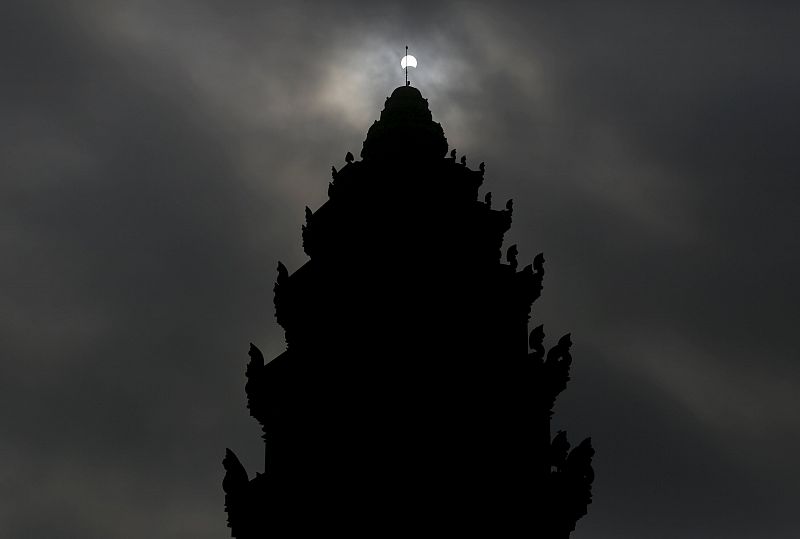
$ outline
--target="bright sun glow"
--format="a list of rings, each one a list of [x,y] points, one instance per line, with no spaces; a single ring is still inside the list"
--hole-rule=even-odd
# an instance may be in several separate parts
[[[405,55],[401,60],[401,66],[404,70],[407,67],[412,67],[416,68],[417,66],[417,61],[415,57],[411,55]]]

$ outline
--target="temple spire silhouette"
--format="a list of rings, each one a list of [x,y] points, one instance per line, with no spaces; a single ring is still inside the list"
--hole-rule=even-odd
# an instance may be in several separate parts
[[[542,324],[528,331],[532,305],[542,291],[545,258],[539,253],[525,266],[516,245],[503,249],[503,240],[512,223],[513,203],[493,210],[489,192],[478,200],[486,166],[473,170],[449,148],[441,125],[433,120],[428,103],[417,88],[407,85],[394,90],[367,134],[357,161],[349,151],[341,168],[333,167],[327,202],[313,211],[307,207],[301,242],[309,259],[292,273],[279,261],[274,289],[275,317],[285,331],[286,350],[268,363],[251,343],[245,388],[249,412],[261,425],[265,446],[265,471],[250,477],[231,449],[225,452],[225,505],[233,538],[343,532],[357,537],[399,533],[480,534],[493,537],[526,534],[546,538],[567,538],[591,502],[593,448],[588,438],[572,449],[564,431],[551,432],[554,402],[569,381],[571,336],[567,333],[548,349]]]

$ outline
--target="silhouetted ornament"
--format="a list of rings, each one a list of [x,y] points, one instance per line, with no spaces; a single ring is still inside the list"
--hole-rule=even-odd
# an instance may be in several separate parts
[[[551,348],[548,352],[543,365],[543,375],[547,381],[547,393],[545,394],[547,405],[551,416],[553,412],[552,409],[556,396],[564,390],[569,379],[569,375],[572,358],[570,352],[571,343],[570,334],[566,334],[558,341],[557,345]]]
[[[460,163],[462,166],[466,166],[466,155],[462,155],[461,160],[460,158]]]
[[[591,465],[591,461],[595,453],[591,443],[591,438],[586,438],[568,454],[564,472],[568,477],[569,484],[568,491],[568,516],[567,520],[570,524],[569,532],[574,530],[576,521],[587,514],[587,507],[592,502],[591,485],[594,479],[594,471]]]
[[[485,171],[485,163],[483,162],[481,162],[479,166],[479,169],[481,173],[484,173]]]
[[[513,209],[513,199],[509,199],[506,204],[506,208],[507,210],[512,211]]]
[[[227,447],[225,457],[223,460],[223,466],[226,471],[225,477],[223,481],[223,489],[226,493],[231,494],[246,488],[248,481],[247,473],[239,460],[233,452]]]
[[[535,256],[533,264],[534,269],[536,273],[543,274],[544,272],[544,263],[545,261],[543,253],[540,253]]]
[[[277,268],[278,273],[277,284],[281,284],[287,281],[289,277],[287,269],[283,263],[279,261]]]
[[[512,269],[516,270],[518,264],[517,257],[518,253],[517,244],[510,246],[507,252],[506,257],[508,262]]]
[[[564,361],[571,364],[571,355],[569,354],[569,350],[572,344],[571,341],[571,334],[568,333],[561,337],[558,342],[548,353],[546,363],[549,363],[559,361]]]
[[[345,159],[346,163],[351,163],[354,161],[354,157],[352,153],[349,150],[346,154]]]
[[[313,239],[314,236],[311,230],[311,222],[313,214],[309,207],[305,206],[305,216],[306,224],[301,225],[301,229],[302,241],[304,252],[310,256],[313,255],[315,243]]]
[[[258,368],[263,367],[264,363],[264,359],[263,355],[259,349],[251,342],[248,354],[250,357],[250,361],[247,366],[253,366],[254,368]]]
[[[540,360],[544,359],[545,350],[543,343],[545,335],[543,328],[543,325],[540,325],[531,330],[529,337],[529,346],[533,351],[535,356]]]

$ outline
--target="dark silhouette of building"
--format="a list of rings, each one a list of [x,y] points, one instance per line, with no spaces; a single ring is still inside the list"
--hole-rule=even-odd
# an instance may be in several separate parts
[[[274,294],[276,316],[285,331],[287,350],[267,364],[259,350],[251,344],[246,387],[249,412],[261,424],[266,447],[266,469],[251,479],[232,451],[226,452],[224,488],[228,522],[234,538],[283,537],[312,533],[381,537],[399,533],[457,535],[567,537],[591,501],[593,449],[588,438],[572,450],[561,430],[551,439],[550,421],[555,400],[569,379],[571,341],[567,334],[546,352],[542,325],[528,332],[531,305],[540,295],[544,270],[542,254],[518,271],[516,245],[502,255],[503,237],[513,221],[511,200],[501,209],[491,208],[491,196],[477,200],[485,168],[470,169],[465,158],[450,152],[441,125],[433,121],[427,101],[415,87],[402,86],[387,99],[380,117],[370,128],[358,161],[348,152],[342,169],[333,168],[328,201],[315,211],[307,210],[301,238],[309,260],[292,274],[279,262]]]

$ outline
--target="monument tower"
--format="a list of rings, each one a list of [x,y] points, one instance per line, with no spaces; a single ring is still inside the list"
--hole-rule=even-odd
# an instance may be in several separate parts
[[[266,450],[265,471],[250,477],[232,451],[226,450],[224,487],[229,526],[235,538],[298,536],[305,533],[379,537],[402,533],[567,538],[591,501],[593,450],[588,438],[571,450],[563,431],[553,436],[550,424],[555,397],[566,387],[571,363],[569,334],[561,338],[546,352],[541,324],[528,331],[532,304],[540,295],[545,268],[541,253],[520,269],[516,245],[503,250],[503,239],[512,222],[512,200],[495,209],[489,192],[479,201],[485,164],[473,169],[449,147],[440,123],[434,122],[426,100],[414,86],[395,88],[366,138],[358,161],[349,151],[340,169],[333,167],[327,202],[314,211],[307,209],[301,237],[308,261],[292,273],[279,262],[274,292],[275,315],[285,332],[286,350],[267,364],[258,348],[251,346],[245,386],[250,414],[261,424]]]

